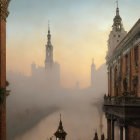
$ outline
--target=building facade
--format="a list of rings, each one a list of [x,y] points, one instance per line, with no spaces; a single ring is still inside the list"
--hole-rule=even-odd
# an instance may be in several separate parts
[[[121,140],[139,140],[140,138],[140,18],[128,33],[124,30],[122,23],[122,20],[119,14],[119,8],[117,7],[113,25],[112,30],[109,37],[108,44],[108,52],[106,58],[108,69],[108,95],[105,95],[104,100],[104,110],[106,115],[107,121],[107,136],[108,140],[120,139]],[[114,137],[117,130],[116,127],[119,129],[118,138]]]

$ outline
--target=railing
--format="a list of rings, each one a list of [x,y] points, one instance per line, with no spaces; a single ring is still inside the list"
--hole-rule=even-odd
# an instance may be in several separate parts
[[[115,97],[107,96],[105,94],[104,99],[104,105],[110,105],[114,106],[112,105],[121,106],[140,106],[140,97],[128,96],[123,96],[125,95],[121,96],[113,96]]]

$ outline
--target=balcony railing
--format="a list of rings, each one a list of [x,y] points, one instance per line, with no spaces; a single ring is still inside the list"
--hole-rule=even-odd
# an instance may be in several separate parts
[[[113,106],[113,105],[120,106],[139,106],[140,108],[140,97],[128,96],[123,96],[125,95],[119,96],[113,96],[115,97],[107,96],[105,94],[104,99],[104,105]]]

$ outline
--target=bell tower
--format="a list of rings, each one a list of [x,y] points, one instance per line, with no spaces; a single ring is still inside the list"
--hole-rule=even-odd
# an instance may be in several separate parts
[[[111,57],[113,52],[116,47],[121,41],[127,33],[124,29],[122,22],[122,18],[121,18],[119,13],[118,0],[117,3],[116,14],[113,21],[112,31],[110,33],[108,41],[108,50],[106,59],[110,58]]]
[[[51,36],[49,24],[48,25],[48,33],[47,37],[48,39],[46,47],[46,53],[45,66],[45,70],[53,68],[52,67],[54,62],[53,61],[53,47],[51,43]]]
[[[56,139],[57,140],[65,140],[66,138],[67,133],[64,131],[61,119],[61,113],[60,116],[60,120],[58,128],[54,135],[55,135]]]

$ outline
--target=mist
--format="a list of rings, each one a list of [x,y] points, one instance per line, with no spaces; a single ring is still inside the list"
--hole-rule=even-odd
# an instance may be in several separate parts
[[[77,140],[93,139],[94,134],[96,130],[101,136],[101,133],[106,133],[106,128],[104,116],[102,110],[103,97],[107,90],[107,72],[106,65],[104,64],[95,71],[95,84],[83,89],[79,89],[80,80],[79,83],[75,83],[75,88],[65,88],[61,87],[59,80],[56,80],[56,74],[45,76],[44,77],[45,71],[41,71],[30,76],[25,75],[20,73],[9,71],[7,73],[7,79],[10,84],[8,88],[11,92],[7,99],[7,140],[36,140],[40,139],[41,140],[45,140],[51,137],[56,131],[58,127],[60,118],[59,119],[60,112],[62,115],[62,120],[64,129],[68,134],[66,138],[68,140]],[[102,129],[101,127],[102,123],[104,124]]]

